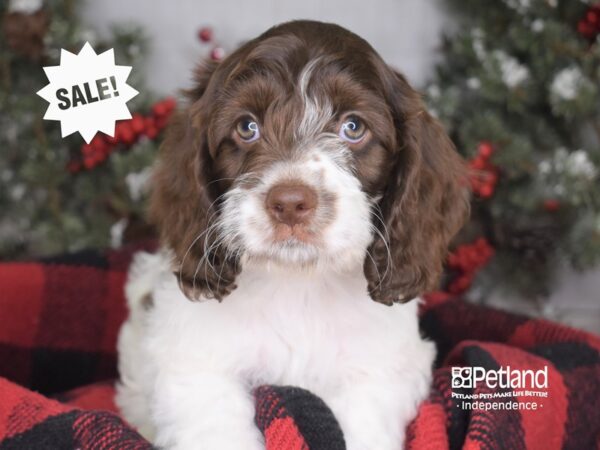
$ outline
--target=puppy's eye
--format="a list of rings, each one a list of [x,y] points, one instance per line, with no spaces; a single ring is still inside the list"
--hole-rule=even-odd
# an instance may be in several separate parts
[[[362,120],[355,116],[348,116],[343,122],[340,128],[339,136],[343,139],[351,143],[357,143],[361,141],[364,137],[366,133],[367,128]]]
[[[259,127],[257,122],[250,118],[244,118],[237,123],[236,127],[236,131],[239,136],[243,141],[248,142],[252,142],[258,139],[260,135]]]

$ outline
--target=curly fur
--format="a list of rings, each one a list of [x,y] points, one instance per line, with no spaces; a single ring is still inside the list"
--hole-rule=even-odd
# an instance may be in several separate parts
[[[252,421],[254,412],[250,390],[264,383],[298,385],[322,397],[339,419],[349,450],[397,450],[402,448],[404,429],[427,394],[434,354],[433,345],[419,336],[416,301],[403,304],[436,285],[450,240],[462,224],[468,211],[463,163],[439,123],[428,114],[419,95],[364,40],[337,25],[299,21],[277,26],[244,45],[220,63],[203,64],[196,74],[196,86],[188,92],[189,104],[175,115],[163,145],[154,175],[150,216],[161,232],[163,253],[138,257],[128,282],[129,319],[122,329],[119,345],[121,378],[116,399],[127,419],[158,445],[168,448],[260,449],[263,441]],[[300,186],[312,193],[315,206],[308,221],[293,226],[274,219],[268,208],[269,192],[280,186]],[[340,127],[349,113],[357,115],[367,125],[366,138],[354,143],[342,138]],[[241,140],[235,128],[241,117],[251,115],[260,126],[261,138],[251,143]]]

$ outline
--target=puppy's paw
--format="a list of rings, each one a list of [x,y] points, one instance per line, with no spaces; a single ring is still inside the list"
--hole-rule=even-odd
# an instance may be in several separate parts
[[[405,428],[408,422],[401,414],[381,406],[383,402],[352,401],[351,399],[360,397],[351,396],[344,398],[337,398],[329,403],[342,429],[347,450],[403,450],[405,436]]]

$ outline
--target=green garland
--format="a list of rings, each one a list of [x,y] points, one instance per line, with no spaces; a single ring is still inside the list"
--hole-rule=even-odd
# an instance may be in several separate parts
[[[482,142],[490,142],[494,149],[490,162],[498,176],[491,197],[474,196],[472,220],[463,234],[463,241],[483,236],[495,249],[495,257],[477,278],[476,286],[481,294],[499,288],[531,298],[543,297],[551,292],[557,269],[566,264],[578,269],[587,269],[597,264],[600,256],[600,40],[591,25],[600,14],[600,6],[577,0],[501,0],[490,2],[475,0],[447,0],[458,23],[457,31],[445,39],[443,49],[444,58],[437,68],[435,78],[426,91],[426,97],[432,109],[446,125],[460,152],[471,161],[477,159]]]
[[[122,148],[92,171],[73,173],[67,169],[69,162],[79,157],[83,141],[77,133],[64,139],[60,136],[60,125],[56,122],[42,120],[48,104],[34,93],[48,83],[42,66],[58,65],[61,48],[78,53],[85,41],[89,41],[97,52],[114,47],[116,64],[134,66],[128,82],[141,93],[128,104],[131,111],[149,112],[153,99],[145,87],[141,69],[147,48],[146,39],[139,28],[114,28],[109,39],[98,39],[93,31],[82,26],[77,15],[78,1],[45,1],[43,8],[36,12],[11,11],[7,2],[0,3],[0,16],[2,20],[0,47],[0,199],[0,259],[35,257],[92,247],[101,248],[111,244],[111,228],[113,241],[120,241],[115,234],[124,222],[138,220],[143,216],[143,195],[132,193],[128,182],[152,163],[157,150],[157,143],[148,139],[142,139],[130,147]],[[46,16],[48,25],[39,32],[44,34],[41,57],[10,45],[10,33],[19,32],[19,21],[13,27],[11,21],[33,20],[35,14]],[[17,42],[27,42],[28,36],[18,36]]]

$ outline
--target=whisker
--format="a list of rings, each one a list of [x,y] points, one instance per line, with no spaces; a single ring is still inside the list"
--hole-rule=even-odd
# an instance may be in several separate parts
[[[386,251],[386,266],[383,277],[382,276],[382,281],[386,278],[390,270],[393,270],[393,261],[391,255],[391,251],[388,244],[381,233],[377,228],[374,228],[374,230],[379,236],[381,238],[385,245]]]
[[[380,208],[381,207],[377,204],[372,205],[377,209],[370,212],[378,219],[381,224],[383,228],[388,241],[389,241],[389,235],[387,227],[383,219],[383,213]],[[378,210],[379,214],[376,214]]]
[[[198,240],[204,236],[210,229],[210,227],[209,227],[198,235],[192,242],[185,253],[183,258],[179,266],[179,283],[182,284],[182,276],[183,266],[188,255],[192,248]]]
[[[382,225],[385,236],[384,236],[376,225],[372,225],[372,230],[380,237],[384,244],[386,249],[386,268],[383,276],[380,280],[378,287],[382,284],[383,280],[387,277],[390,270],[394,270],[393,264],[393,260],[391,256],[391,250],[389,244],[389,233],[386,225],[382,218],[382,214],[381,210],[377,204],[372,205],[377,209],[372,209],[371,212],[375,218],[377,218]],[[378,210],[380,214],[376,214]]]
[[[368,248],[366,252],[368,257],[370,258],[377,273],[379,283],[376,287],[376,290],[381,285],[382,281],[378,267],[372,255],[369,251]]]
[[[195,290],[196,286],[196,278],[199,270],[206,256],[206,252],[204,250],[202,256],[199,260],[196,265],[196,268],[193,275],[192,284],[193,289]],[[206,237],[208,238],[210,236],[210,232],[211,232],[215,225],[212,225],[206,229],[204,233],[208,233]],[[205,247],[207,239],[205,239],[204,244]]]
[[[216,270],[212,262],[209,257],[211,253],[219,244],[217,239],[211,243],[210,247],[207,249],[207,243],[209,240],[211,234],[214,230],[218,228],[219,223],[217,221],[207,229],[208,233],[204,242],[203,254],[197,265],[196,269],[194,273],[193,282],[193,288],[195,289],[196,282],[196,278],[201,265],[205,262],[204,267],[204,274],[206,279],[208,279],[208,267],[210,267],[216,275]],[[208,285],[211,295],[215,294],[209,284]]]
[[[213,225],[209,225],[206,229],[197,236],[194,239],[187,249],[181,262],[179,266],[179,282],[182,286],[182,277],[183,267],[188,256],[191,250],[198,240],[204,235],[209,232]],[[220,195],[211,203],[207,209],[207,211],[210,211],[215,203],[226,194],[225,193]],[[207,221],[207,225],[211,222],[216,213],[214,209]],[[195,277],[193,280],[193,287],[195,290]]]
[[[224,177],[219,179],[213,180],[207,183],[206,186],[210,186],[211,184],[216,183],[222,181],[230,180],[234,180],[237,178],[231,177]]]
[[[230,252],[231,253],[231,257],[236,257],[236,253],[241,249],[233,248],[230,246],[232,245],[228,245],[227,247],[226,245],[226,250],[224,258],[226,262],[230,256]],[[218,275],[217,288],[217,290],[219,290],[221,279],[222,281],[222,273],[225,266],[225,264],[222,264],[221,269]],[[221,242],[225,241],[221,238]]]

